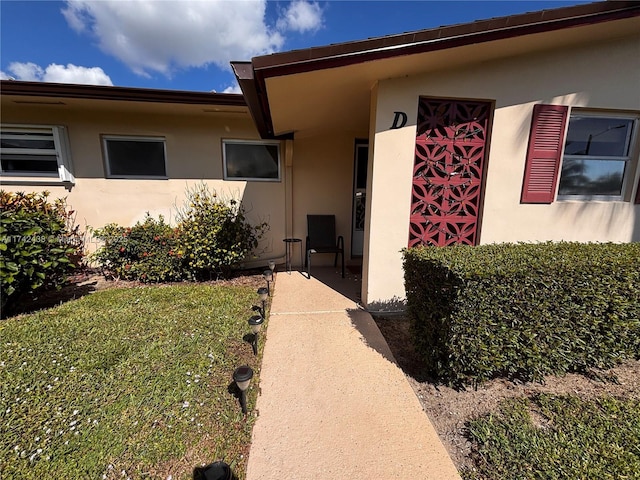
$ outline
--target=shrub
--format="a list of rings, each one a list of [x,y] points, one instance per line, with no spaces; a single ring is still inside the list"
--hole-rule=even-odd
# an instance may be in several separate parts
[[[259,240],[267,229],[267,225],[263,223],[257,226],[250,225],[246,218],[244,209],[240,202],[233,199],[226,201],[218,197],[215,191],[211,191],[204,185],[200,185],[188,191],[184,207],[178,210],[178,230],[180,246],[184,251],[186,266],[192,276],[197,279],[210,278],[215,274],[227,277],[234,266],[246,259],[257,246]]]
[[[1,221],[0,226],[0,274],[2,293],[2,309],[12,310],[21,295],[49,287],[60,288],[65,280],[65,275],[81,262],[82,258],[83,241],[78,226],[74,225],[74,212],[68,210],[65,199],[57,199],[52,203],[47,201],[50,192],[34,193],[11,193],[0,190]]]
[[[405,280],[409,313],[412,318],[417,347],[426,362],[429,373],[446,382],[456,384],[473,383],[499,376],[529,380],[542,380],[543,376],[593,368],[605,368],[625,358],[640,358],[640,244],[585,244],[561,242],[536,244],[435,247],[422,247],[404,251]]]
[[[101,267],[105,275],[129,280],[138,280],[144,282],[154,282],[177,281],[184,279],[183,258],[174,229],[165,222],[161,215],[157,221],[147,214],[143,222],[137,222],[133,227],[127,228],[114,224],[110,224],[93,232],[94,236],[104,242],[103,246],[91,256]]]

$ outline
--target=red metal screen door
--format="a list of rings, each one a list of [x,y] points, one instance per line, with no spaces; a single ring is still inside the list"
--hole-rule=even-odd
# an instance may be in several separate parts
[[[491,102],[420,98],[419,103],[414,165],[409,240],[409,247],[420,245],[450,245],[456,243],[475,245],[477,241],[479,215],[489,119],[492,106]]]

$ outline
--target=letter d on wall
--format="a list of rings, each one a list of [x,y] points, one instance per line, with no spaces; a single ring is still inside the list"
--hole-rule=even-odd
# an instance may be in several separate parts
[[[405,126],[407,122],[407,114],[404,112],[403,112],[398,111],[394,112],[394,117],[391,129],[397,129],[401,128]]]

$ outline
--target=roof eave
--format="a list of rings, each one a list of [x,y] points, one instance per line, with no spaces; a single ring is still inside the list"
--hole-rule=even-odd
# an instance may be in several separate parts
[[[389,58],[441,50],[528,35],[548,32],[640,16],[640,2],[632,1],[606,1],[601,2],[509,16],[475,22],[353,42],[344,43],[255,57],[251,60],[253,85],[245,88],[254,90],[262,100],[253,106],[262,109],[260,113],[254,115],[254,119],[260,118],[261,122],[258,129],[272,136],[274,132],[272,117],[266,89],[266,79],[276,77],[345,66]]]
[[[100,100],[183,104],[231,106],[243,107],[248,106],[242,95],[238,94],[151,89],[124,87],[34,82],[3,80],[0,83],[0,92],[5,95],[58,98],[70,98]]]

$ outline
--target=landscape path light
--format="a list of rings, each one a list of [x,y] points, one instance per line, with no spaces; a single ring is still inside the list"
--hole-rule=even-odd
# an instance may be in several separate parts
[[[228,464],[222,461],[217,461],[213,463],[202,467],[195,467],[193,474],[193,480],[232,480],[236,478]]]
[[[270,270],[265,270],[263,273],[263,277],[264,277],[267,283],[267,291],[269,297],[270,295],[270,282],[274,281],[273,280],[273,272]]]
[[[233,379],[239,389],[241,394],[240,398],[240,402],[243,414],[247,414],[246,395],[246,390],[248,389],[249,385],[254,373],[251,367],[245,365],[237,368],[236,369],[233,374]]]
[[[272,260],[268,262],[269,269],[273,272],[274,272],[276,264],[275,265],[275,261]]]
[[[262,317],[265,317],[266,306],[266,302],[268,298],[268,289],[264,287],[260,287],[257,291],[260,300],[262,305],[260,313],[261,313]]]
[[[264,320],[263,316],[259,315],[255,315],[249,318],[248,323],[250,327],[253,334],[252,344],[253,350],[254,355],[257,355],[258,339],[258,335],[261,329]]]

